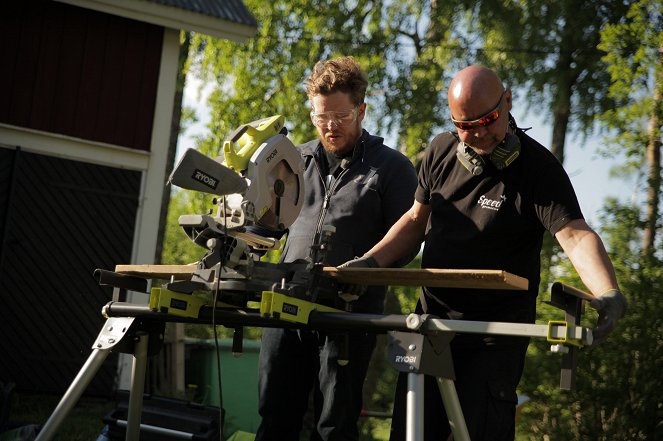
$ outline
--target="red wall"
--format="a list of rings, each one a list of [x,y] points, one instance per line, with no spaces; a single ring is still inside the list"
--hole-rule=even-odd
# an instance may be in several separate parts
[[[0,9],[0,122],[13,125],[118,145],[140,150],[149,150],[162,42],[163,28],[67,5],[52,1],[28,0],[4,2]]]

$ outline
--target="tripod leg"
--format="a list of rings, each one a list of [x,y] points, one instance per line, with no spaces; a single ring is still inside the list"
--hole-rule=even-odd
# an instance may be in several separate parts
[[[416,373],[408,373],[407,380],[408,389],[406,399],[406,441],[423,441],[424,414],[424,375]]]
[[[134,358],[132,368],[131,389],[129,399],[127,422],[126,437],[126,441],[138,441],[140,434],[141,413],[142,409],[148,350],[148,334],[143,332],[137,332],[134,350]]]
[[[110,349],[93,349],[91,354],[67,390],[54,411],[44,425],[37,437],[35,441],[46,441],[51,440],[64,420],[75,405],[109,354]]]
[[[469,435],[455,387],[454,381],[450,379],[438,377],[437,380],[439,388],[452,432],[454,441],[470,441]]]

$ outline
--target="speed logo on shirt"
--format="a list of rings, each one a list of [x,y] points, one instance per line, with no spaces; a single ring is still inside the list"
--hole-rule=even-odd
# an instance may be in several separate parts
[[[482,195],[477,202],[478,206],[479,204],[482,209],[490,209],[498,212],[502,204],[507,199],[505,195],[500,195],[498,200],[488,198],[484,195]]]

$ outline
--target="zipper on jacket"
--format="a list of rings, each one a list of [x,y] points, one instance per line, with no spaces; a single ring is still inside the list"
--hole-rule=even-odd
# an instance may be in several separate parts
[[[313,245],[319,240],[323,225],[323,221],[329,208],[330,201],[335,189],[343,176],[347,173],[348,169],[343,169],[339,175],[335,179],[332,174],[325,177],[328,179],[323,179],[323,177],[319,167],[318,163],[314,158],[315,165],[325,189],[325,196],[323,202],[321,211],[320,211],[315,233],[313,239]]]

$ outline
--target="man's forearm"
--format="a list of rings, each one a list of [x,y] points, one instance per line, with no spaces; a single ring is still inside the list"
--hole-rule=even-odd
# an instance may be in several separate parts
[[[599,295],[611,289],[619,289],[614,269],[600,237],[588,226],[584,222],[572,221],[577,223],[574,228],[559,235],[558,240],[586,287],[595,295]]]
[[[380,267],[387,267],[391,265],[399,259],[411,253],[416,248],[420,246],[424,238],[425,226],[425,222],[422,229],[421,219],[415,218],[410,211],[402,216],[392,227],[387,233],[382,240],[366,253],[372,256],[376,260]]]

